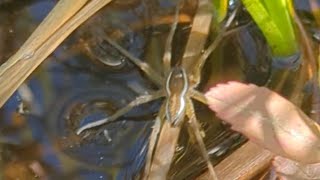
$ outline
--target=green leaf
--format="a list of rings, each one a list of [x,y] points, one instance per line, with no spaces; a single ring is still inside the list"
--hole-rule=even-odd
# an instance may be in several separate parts
[[[220,22],[226,17],[228,5],[228,0],[213,0],[214,10],[214,12],[216,12],[215,16],[218,23],[219,22]]]
[[[276,56],[283,57],[290,56],[298,52],[298,48],[296,40],[293,26],[289,11],[289,6],[286,0],[241,0],[250,14],[263,33],[266,38],[268,43],[272,50],[273,55]]]

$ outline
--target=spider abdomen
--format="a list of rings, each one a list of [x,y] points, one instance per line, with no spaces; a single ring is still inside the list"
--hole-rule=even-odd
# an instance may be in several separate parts
[[[167,100],[166,103],[166,117],[169,122],[174,126],[180,125],[185,115],[186,103],[186,96],[188,88],[188,81],[187,76],[185,70],[181,67],[176,67],[172,69],[167,78],[166,83]]]

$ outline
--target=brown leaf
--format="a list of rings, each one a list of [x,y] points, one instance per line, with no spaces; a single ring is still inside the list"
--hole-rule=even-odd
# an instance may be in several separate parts
[[[302,112],[301,110],[289,101],[272,91],[264,87],[258,87],[252,84],[249,85],[237,82],[230,82],[226,84],[219,84],[215,87],[211,88],[206,94],[209,106],[216,114],[220,118],[231,124],[232,128],[233,129],[243,134],[255,143],[268,149],[276,154],[301,162],[308,163],[315,163],[320,162],[320,141],[319,126]]]

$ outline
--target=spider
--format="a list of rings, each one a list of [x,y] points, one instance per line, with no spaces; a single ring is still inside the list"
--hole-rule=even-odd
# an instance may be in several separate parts
[[[172,23],[171,28],[166,41],[164,55],[162,60],[164,72],[163,74],[159,74],[150,66],[148,64],[133,56],[127,51],[107,37],[104,37],[106,41],[116,48],[120,52],[126,56],[138,67],[142,70],[149,79],[158,86],[158,90],[147,95],[141,95],[124,107],[115,112],[114,114],[109,117],[89,123],[79,128],[76,133],[79,134],[88,129],[100,126],[102,130],[106,124],[116,120],[120,117],[127,113],[133,108],[142,104],[161,98],[165,98],[164,102],[159,111],[158,117],[156,119],[161,121],[164,119],[173,127],[181,127],[186,117],[189,119],[191,129],[197,142],[200,147],[201,153],[207,163],[208,168],[211,174],[213,179],[217,179],[204,144],[199,128],[200,126],[196,117],[193,100],[206,104],[206,99],[202,93],[196,89],[201,81],[201,70],[206,60],[222,39],[229,32],[225,32],[235,17],[236,10],[232,12],[216,39],[213,42],[205,51],[202,51],[203,48],[200,44],[199,52],[196,52],[197,56],[190,59],[188,55],[192,50],[187,47],[182,59],[181,62],[172,67],[171,66],[171,57],[172,41],[177,27],[179,11],[182,3],[179,2],[176,9],[174,18],[174,23]],[[207,30],[207,32],[200,35],[200,39],[206,40],[212,17],[212,10],[207,6],[211,7],[210,1],[206,0],[198,0],[198,14],[205,13],[206,24],[200,27],[193,24],[193,28],[198,30],[191,30],[191,33],[187,44],[194,44],[198,42],[191,42],[198,38],[190,38],[193,35],[199,35],[198,31],[203,32],[202,28]],[[149,151],[151,151],[149,145]]]

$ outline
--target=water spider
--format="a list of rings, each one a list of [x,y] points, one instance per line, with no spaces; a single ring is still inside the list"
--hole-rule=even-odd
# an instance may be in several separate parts
[[[107,37],[104,38],[129,59],[144,72],[147,77],[158,86],[159,90],[146,95],[141,95],[124,107],[117,111],[109,117],[89,123],[81,127],[77,131],[77,135],[88,129],[101,126],[102,132],[106,124],[116,120],[120,117],[127,113],[134,107],[157,99],[163,97],[165,98],[164,102],[159,111],[156,124],[168,123],[170,127],[181,128],[186,116],[189,121],[188,125],[190,130],[193,134],[200,148],[202,155],[206,161],[213,179],[217,179],[204,144],[199,128],[200,126],[195,114],[195,110],[193,100],[206,104],[206,99],[202,93],[196,89],[201,81],[201,71],[204,64],[209,55],[216,47],[222,39],[227,34],[226,30],[230,25],[235,16],[236,10],[231,14],[217,37],[207,50],[203,51],[209,31],[212,17],[211,1],[207,0],[198,0],[198,8],[194,18],[190,35],[181,61],[171,68],[172,53],[171,53],[173,37],[177,28],[179,11],[182,3],[177,6],[174,17],[175,19],[172,25],[165,44],[165,52],[162,60],[164,72],[162,75],[158,73],[146,63],[134,57],[124,49]],[[152,155],[158,136],[150,136],[149,153]],[[155,125],[154,132],[159,131],[160,127]],[[150,164],[147,161],[146,170]]]

